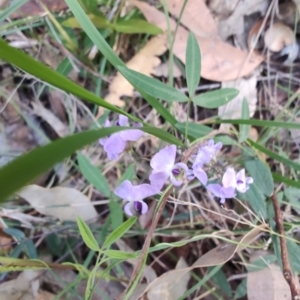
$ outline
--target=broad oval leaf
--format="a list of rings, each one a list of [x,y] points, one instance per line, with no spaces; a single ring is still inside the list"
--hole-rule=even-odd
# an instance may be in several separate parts
[[[135,87],[142,90],[149,95],[166,101],[173,102],[187,102],[188,100],[187,96],[176,89],[170,86],[165,84],[158,80],[147,76],[143,74],[130,69],[126,67],[119,66],[118,69],[127,80]]]
[[[190,32],[188,39],[186,51],[186,63],[185,70],[188,89],[189,93],[189,98],[190,96],[191,100],[195,93],[197,87],[200,81],[201,65],[201,58],[200,49],[196,38],[194,34]]]
[[[92,250],[97,251],[99,251],[99,247],[97,242],[95,238],[88,225],[79,217],[77,217],[77,222],[80,233],[82,238],[87,246],[88,247]]]
[[[83,175],[88,181],[90,183],[99,191],[108,198],[110,195],[110,191],[109,186],[106,179],[103,175],[98,168],[91,164],[91,163],[88,158],[83,155],[79,153],[77,155],[78,165],[79,163],[79,168]]]
[[[223,88],[225,89],[221,89],[204,93],[196,96],[193,100],[193,102],[197,105],[201,107],[213,109],[213,108],[217,108],[227,103],[231,100],[235,98],[239,93],[239,91],[233,88]]]
[[[262,217],[267,220],[267,214],[265,198],[257,187],[256,185],[256,181],[254,179],[254,183],[250,185],[248,190],[243,194],[239,194],[239,199],[246,199],[246,200],[251,206],[256,214],[259,218]]]
[[[47,216],[51,216],[56,218],[62,221],[76,221],[76,216],[78,216],[82,219],[86,221],[92,219],[96,220],[98,215],[96,210],[94,206],[91,202],[89,198],[79,191],[73,188],[65,187],[44,188],[40,186],[36,185],[29,185],[20,190],[17,194],[28,202],[38,212]]]
[[[104,243],[103,248],[109,248],[113,243],[124,235],[135,223],[137,219],[136,217],[131,217],[112,232],[106,239]]]
[[[245,161],[245,167],[253,179],[256,186],[263,194],[267,196],[271,196],[273,194],[274,188],[274,184],[271,172],[268,166],[259,159],[250,159]]]

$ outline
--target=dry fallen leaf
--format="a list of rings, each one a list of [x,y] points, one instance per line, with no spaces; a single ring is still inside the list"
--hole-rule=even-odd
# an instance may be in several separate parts
[[[148,290],[147,297],[150,300],[164,299],[165,300],[172,300],[177,299],[183,295],[187,289],[187,285],[190,279],[190,274],[191,273],[187,272],[178,278],[177,274],[172,271],[165,273],[148,285],[147,290]],[[184,259],[181,257],[178,262],[176,266],[175,270],[180,270],[188,267]]]
[[[207,267],[214,266],[226,263],[228,261],[233,257],[235,253],[244,249],[256,239],[261,230],[264,230],[266,227],[265,223],[252,229],[246,234],[240,238],[235,241],[237,243],[226,243],[215,248],[211,250],[202,256],[190,267],[184,268],[177,270],[170,271],[159,277],[152,282],[145,290],[140,296],[141,296],[148,292],[152,286],[159,284],[161,277],[168,274],[174,278],[178,278],[178,279],[182,278],[185,274],[193,269],[203,267]]]
[[[255,54],[248,58],[248,53],[238,49],[222,41],[217,32],[217,28],[203,0],[189,0],[182,17],[182,24],[195,33],[198,42],[201,49],[202,65],[201,76],[209,80],[222,81],[234,80],[234,79],[248,75],[263,61],[263,57]],[[136,6],[144,15],[148,21],[161,28],[162,30],[167,31],[168,25],[164,13],[144,2],[134,0],[130,0],[130,3]],[[188,31],[179,25],[173,48],[173,53],[185,64],[185,54],[188,35]],[[169,0],[169,11],[178,18],[180,9],[184,1],[182,0],[177,0],[174,4]],[[176,22],[170,18],[170,27],[173,32],[176,26]]]
[[[131,60],[126,63],[126,66],[131,69],[149,76],[155,73],[154,68],[160,64],[160,60],[158,56],[163,54],[167,49],[166,43],[167,41],[166,35],[159,35],[150,39],[145,45]],[[124,105],[124,101],[120,97],[124,95],[129,96],[133,96],[133,92],[134,88],[119,72],[111,83],[109,87],[109,94],[104,99],[111,104],[121,107]]]
[[[154,68],[154,73],[152,74],[158,77],[163,77],[167,78],[169,75],[169,62],[165,62]],[[176,78],[183,76],[185,76],[177,65],[178,64],[174,64],[173,67],[173,77]]]
[[[34,185],[27,186],[17,193],[19,196],[29,202],[32,207],[40,213],[45,215],[52,216],[59,219],[61,221],[76,221],[77,216],[81,217],[84,221],[95,220],[97,216],[97,213],[95,208],[87,197],[77,190],[72,188],[62,187],[56,187],[49,189]]]
[[[279,299],[286,300],[291,300],[291,295],[289,286],[285,279],[279,266],[273,263],[262,269],[255,271],[249,272],[247,278],[247,295],[249,300],[275,300]],[[250,258],[250,262],[253,261],[253,262],[260,258],[264,261],[263,257],[267,254],[265,251],[256,251]]]
[[[38,278],[40,272],[31,270],[25,270],[15,279],[5,282],[0,284],[0,288],[1,300],[29,300],[36,299],[40,283]]]
[[[216,15],[218,26],[218,31],[220,35],[223,40],[227,40],[231,36],[239,36],[245,34],[245,26],[244,21],[245,17],[255,13],[259,13],[260,15],[264,16],[269,6],[269,0],[245,0],[241,1],[237,0],[231,0],[223,1],[217,0],[213,0],[209,2],[209,6],[212,12]]]
[[[222,83],[222,88],[235,88],[239,90],[239,94],[235,98],[224,105],[218,108],[218,116],[222,119],[240,119],[241,117],[243,99],[245,98],[248,102],[250,114],[250,119],[254,114],[256,109],[257,103],[257,91],[256,87],[257,83],[257,74],[253,74],[250,78],[242,78],[237,81],[230,81]],[[221,124],[222,131],[230,128],[230,124]]]

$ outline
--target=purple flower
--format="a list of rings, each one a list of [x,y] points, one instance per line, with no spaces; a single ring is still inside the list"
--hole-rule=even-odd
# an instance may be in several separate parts
[[[151,158],[150,164],[153,169],[149,177],[151,184],[161,190],[168,178],[170,178],[170,180],[174,186],[179,186],[182,184],[182,180],[177,180],[175,176],[180,175],[180,169],[182,169],[186,172],[188,172],[188,168],[186,164],[182,163],[175,163],[176,153],[176,145],[171,145],[162,149]]]
[[[215,197],[220,198],[220,203],[225,203],[225,200],[228,199],[232,198],[236,196],[235,189],[236,188],[231,187],[227,187],[227,188],[219,184],[210,184],[206,187]]]
[[[222,185],[218,184],[209,184],[206,188],[216,197],[220,198],[220,203],[224,203],[226,198],[231,198],[235,197],[236,193],[236,190],[240,192],[240,193],[244,193],[248,190],[249,186],[249,184],[253,183],[253,178],[251,177],[245,177],[245,170],[243,169],[236,173],[233,167],[228,167],[225,172],[222,179]]]
[[[118,132],[115,133],[107,137],[99,139],[99,142],[103,147],[106,152],[109,159],[113,160],[117,159],[120,153],[123,152],[126,147],[127,140],[128,141],[135,141],[139,139],[142,135],[144,133],[140,130],[136,129],[132,130],[126,130]],[[115,124],[116,126],[129,127],[130,125],[129,124],[128,117],[121,115],[119,115],[119,119],[118,120]],[[112,125],[110,121],[106,120],[104,127],[111,127]],[[135,127],[142,127],[142,123],[136,123],[132,125]]]
[[[196,177],[203,185],[207,185],[208,177],[206,173],[203,168],[203,166],[211,161],[215,156],[217,151],[218,151],[222,148],[222,144],[223,143],[219,142],[215,145],[213,139],[209,140],[208,140],[206,144],[202,145],[199,149],[192,166],[192,170],[188,170],[187,174],[188,180],[192,180]]]
[[[234,169],[235,168],[229,167],[228,167],[223,177],[223,186],[226,187],[232,187],[234,188],[241,193],[245,193],[249,188],[249,184],[253,184],[253,178],[251,177],[246,177],[245,174],[245,169],[240,170],[237,174]]]
[[[211,138],[210,140],[208,140],[206,144],[202,145],[199,149],[194,162],[193,164],[193,168],[195,165],[199,165],[203,166],[205,164],[209,163],[215,156],[218,150],[219,151],[222,147],[222,143],[220,142],[214,144],[214,142]]]
[[[146,214],[148,210],[148,205],[142,199],[155,195],[160,191],[158,189],[148,184],[144,184],[138,185],[133,186],[129,180],[124,180],[114,191],[114,193],[125,201],[127,202],[124,207],[124,210],[127,215],[132,216],[136,212],[142,214]]]

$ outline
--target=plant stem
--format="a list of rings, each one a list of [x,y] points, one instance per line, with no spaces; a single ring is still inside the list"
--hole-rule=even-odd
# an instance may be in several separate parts
[[[275,212],[275,220],[279,234],[280,241],[281,255],[283,270],[283,274],[285,279],[289,285],[291,293],[292,299],[293,300],[300,300],[300,294],[294,277],[291,268],[289,260],[287,247],[284,230],[283,219],[279,204],[275,193],[271,197],[273,204]]]

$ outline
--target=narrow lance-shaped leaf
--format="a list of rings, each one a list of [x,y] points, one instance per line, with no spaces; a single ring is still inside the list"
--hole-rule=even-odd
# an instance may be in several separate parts
[[[77,223],[81,236],[85,243],[91,250],[98,251],[99,249],[98,243],[97,242],[95,238],[88,225],[79,217],[77,217]]]
[[[196,38],[194,34],[190,32],[188,39],[186,51],[186,67],[185,67],[187,83],[189,94],[190,99],[194,96],[195,92],[200,80],[201,66],[201,60],[200,49]]]
[[[239,128],[239,143],[241,143],[245,141],[248,138],[250,127],[249,125],[240,125]],[[244,97],[242,105],[242,115],[241,113],[242,119],[249,119],[250,117],[250,112],[248,103],[246,99]]]
[[[185,94],[182,93],[176,89],[172,87],[167,85],[156,79],[152,78],[140,73],[125,67],[118,67],[119,70],[126,79],[133,85],[138,89],[140,89],[144,91],[151,96],[167,101],[172,102],[184,102],[189,101]]]
[[[225,89],[221,89],[204,93],[196,96],[193,101],[195,104],[201,107],[213,109],[213,108],[217,108],[227,103],[236,97],[239,93],[239,91],[233,88],[223,88]]]
[[[77,158],[80,170],[84,176],[88,181],[90,183],[99,191],[108,198],[110,195],[110,190],[106,179],[103,175],[98,168],[91,164],[91,163],[88,158],[83,155],[79,153],[78,152],[77,157]]]
[[[106,239],[104,243],[103,248],[109,248],[113,243],[124,235],[135,223],[137,219],[136,217],[132,217],[122,224],[111,233]]]

